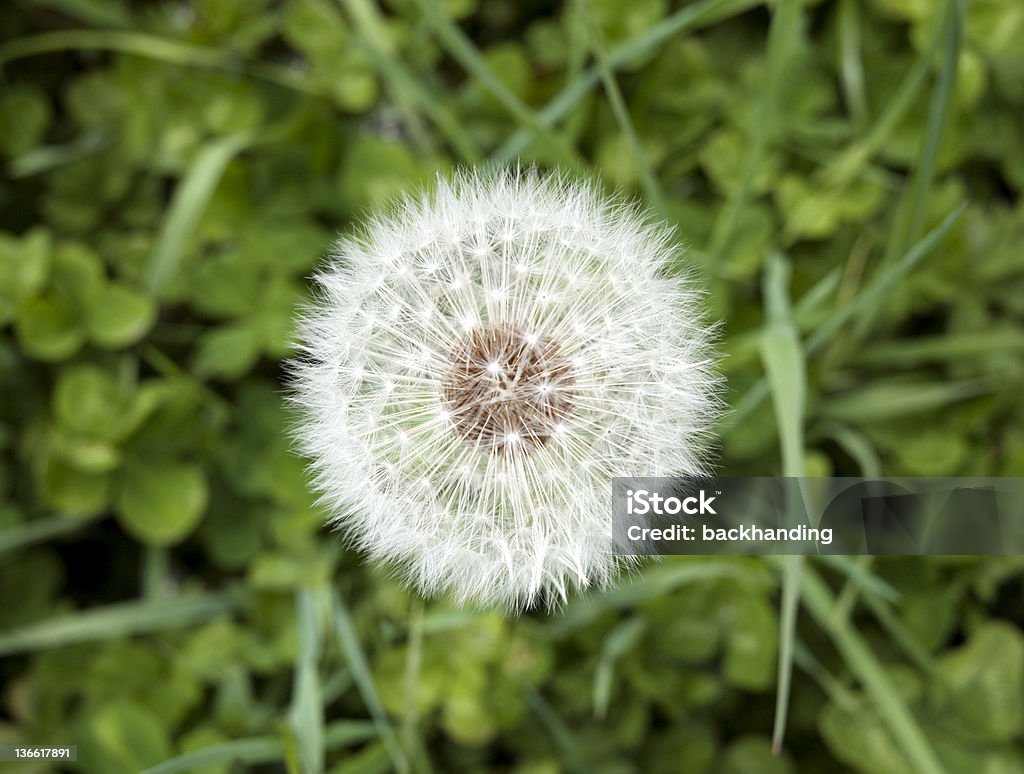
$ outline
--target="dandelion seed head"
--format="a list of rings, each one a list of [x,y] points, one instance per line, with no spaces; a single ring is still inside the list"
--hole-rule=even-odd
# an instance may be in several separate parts
[[[701,292],[677,270],[683,257],[668,228],[653,222],[637,206],[604,197],[594,185],[530,171],[463,172],[438,182],[433,193],[406,198],[336,243],[331,258],[316,276],[316,300],[301,314],[298,353],[292,361],[292,400],[302,412],[294,433],[302,451],[309,456],[315,484],[334,524],[371,559],[387,563],[422,593],[517,609],[539,603],[560,604],[576,589],[606,586],[632,559],[613,556],[608,501],[612,477],[706,474],[709,427],[719,412],[718,380],[709,343],[713,330],[702,319]]]

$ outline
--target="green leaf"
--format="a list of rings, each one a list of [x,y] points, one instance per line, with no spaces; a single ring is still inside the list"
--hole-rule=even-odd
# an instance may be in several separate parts
[[[743,736],[730,744],[720,765],[714,769],[722,774],[789,774],[794,771],[794,766],[787,756],[781,756],[774,753],[769,743],[761,737],[753,736]]]
[[[726,644],[723,667],[725,677],[730,683],[746,690],[761,691],[771,687],[776,676],[777,665],[775,644],[779,638],[779,627],[774,612],[764,599],[748,593],[737,599],[734,608],[736,616]]]
[[[77,352],[84,343],[84,332],[78,324],[74,309],[67,301],[55,296],[49,295],[35,297],[24,304],[15,322],[15,329],[21,349],[29,356],[43,361],[60,361],[68,358]]]
[[[101,512],[108,506],[110,493],[110,480],[108,474],[87,472],[76,468],[61,460],[50,458],[43,462],[37,474],[37,492],[42,502],[64,515],[77,518],[91,517]]]
[[[50,437],[51,449],[54,455],[67,462],[79,471],[90,474],[103,474],[113,470],[121,463],[121,455],[116,445],[108,441],[75,433],[64,432],[61,428],[56,428]]]
[[[947,712],[952,711],[956,716],[955,727],[962,733],[973,738],[996,742],[1010,742],[1024,731],[1024,637],[1017,628],[1001,621],[988,621],[981,626],[961,648],[941,658],[940,669],[955,694],[941,703]]]
[[[9,156],[19,155],[36,147],[42,139],[50,120],[52,110],[46,94],[35,88],[21,84],[14,85],[6,84],[0,99],[0,153]]]
[[[190,289],[192,306],[204,314],[219,318],[242,317],[256,309],[261,277],[260,273],[255,270],[247,256],[239,252],[232,252],[222,255],[212,256],[201,264],[196,272],[194,283]]]
[[[112,282],[99,292],[94,302],[88,309],[86,323],[90,339],[99,346],[112,349],[124,347],[135,343],[141,339],[151,327],[156,317],[156,308],[151,299],[127,286]]]
[[[250,324],[244,322],[218,328],[205,332],[200,339],[191,363],[191,370],[201,378],[218,378],[226,380],[234,380],[249,371],[258,359],[260,351],[260,340],[258,332],[254,330]]]
[[[5,234],[0,234],[0,326],[15,316],[21,304],[44,286],[50,269],[51,257],[51,242],[48,232],[37,227],[20,239],[13,238]]]
[[[83,760],[97,765],[96,769],[113,774],[134,774],[161,761],[169,756],[171,748],[166,729],[156,715],[147,707],[136,702],[125,700],[116,700],[88,714],[86,724],[87,736],[83,743]]]
[[[66,243],[58,245],[55,251],[51,281],[52,288],[71,304],[81,319],[97,301],[100,293],[106,283],[103,263],[97,254],[91,249],[80,243]]]
[[[261,349],[272,357],[279,358],[287,354],[295,331],[294,310],[300,296],[298,287],[292,282],[284,278],[275,278],[265,284],[260,295],[259,312],[250,318],[250,325],[259,332]]]
[[[891,735],[884,721],[870,705],[862,701],[853,708],[843,708],[835,704],[828,704],[818,721],[820,732],[834,755],[858,771],[867,774],[886,774],[897,771],[912,771],[909,761]]]
[[[205,510],[208,497],[207,483],[201,469],[196,466],[167,460],[152,459],[126,468],[116,498],[118,520],[127,532],[140,541],[151,545],[166,546],[178,543],[190,534],[199,523]]]
[[[53,396],[53,411],[58,422],[70,430],[103,439],[115,439],[119,437],[121,420],[128,401],[113,377],[99,366],[85,364],[66,368],[60,375]]]

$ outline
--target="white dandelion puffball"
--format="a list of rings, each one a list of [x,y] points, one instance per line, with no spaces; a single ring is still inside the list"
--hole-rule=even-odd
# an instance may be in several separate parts
[[[636,206],[603,197],[595,186],[552,174],[514,170],[460,173],[451,181],[440,179],[434,193],[407,198],[336,243],[331,259],[316,277],[316,299],[301,316],[299,353],[292,363],[292,399],[302,411],[296,434],[334,524],[369,558],[388,563],[425,595],[450,594],[458,600],[522,609],[539,601],[557,605],[574,588],[605,585],[630,560],[612,553],[611,477],[703,474],[708,428],[718,412],[717,377],[700,311],[701,293],[674,271],[682,256],[667,226],[654,224]]]

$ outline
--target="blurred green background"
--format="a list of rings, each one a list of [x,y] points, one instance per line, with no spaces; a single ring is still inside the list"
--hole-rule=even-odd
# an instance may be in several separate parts
[[[635,772],[1024,772],[1024,560],[1020,557],[805,561],[678,557],[650,564],[615,590],[516,618],[416,599],[327,534],[285,435],[281,363],[310,273],[333,236],[378,204],[457,165],[516,160],[583,172],[640,198],[677,228],[722,329],[731,413],[720,426],[719,473],[738,475],[1024,475],[1024,5],[1018,0],[669,1],[357,0],[7,0],[0,16],[0,743],[78,744],[80,772]],[[776,707],[789,701],[782,755],[770,754]],[[46,763],[0,763],[4,774],[55,770]]]

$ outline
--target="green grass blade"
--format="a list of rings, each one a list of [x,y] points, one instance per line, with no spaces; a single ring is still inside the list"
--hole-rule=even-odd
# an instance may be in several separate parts
[[[255,765],[281,761],[284,756],[284,749],[280,739],[275,737],[257,737],[219,743],[182,754],[145,770],[140,774],[187,774],[205,767],[224,766],[236,763]],[[329,725],[324,735],[325,748],[331,750],[360,744],[371,739],[377,734],[372,723],[359,721],[341,720]]]
[[[855,355],[854,359],[857,364],[876,366],[918,364],[932,362],[957,361],[1003,353],[1018,353],[1024,350],[1024,333],[1018,328],[1011,327],[1002,329],[994,328],[986,330],[983,335],[973,332],[876,343]]]
[[[911,382],[871,384],[840,394],[830,396],[823,404],[821,412],[824,417],[861,424],[898,418],[937,409],[996,389],[996,385],[990,380],[967,380],[959,382]]]
[[[63,615],[28,625],[0,636],[0,656],[59,647],[76,643],[117,638],[179,628],[192,625],[224,615],[232,611],[237,606],[226,594],[191,595],[187,595],[111,605]]]
[[[571,730],[539,692],[533,686],[524,685],[528,701],[534,713],[548,732],[555,746],[562,757],[566,770],[583,774],[588,774],[594,771],[594,767],[589,763],[582,746],[576,739]]]
[[[834,622],[832,614],[836,601],[828,586],[810,566],[804,568],[802,579],[802,594],[805,607],[816,621],[829,635],[850,670],[864,687],[892,736],[917,771],[923,774],[940,774],[944,771],[929,741],[880,663],[862,638],[848,622]]]
[[[918,59],[909,71],[894,96],[880,116],[876,119],[867,135],[855,141],[842,152],[837,155],[823,170],[822,177],[826,186],[842,187],[857,177],[871,160],[885,144],[907,113],[926,81],[929,66],[926,55]]]
[[[767,324],[762,334],[760,349],[761,357],[771,390],[781,445],[784,476],[804,476],[804,445],[803,430],[806,396],[806,367],[803,350],[795,324],[791,318],[788,288],[790,271],[788,263],[782,256],[775,254],[770,258],[767,266],[764,292],[767,310]]]
[[[90,522],[80,519],[55,516],[39,519],[34,519],[9,528],[0,533],[0,554],[33,545],[53,538],[72,533],[81,529]]]
[[[320,774],[324,768],[324,721],[323,704],[318,665],[322,641],[322,634],[317,615],[317,596],[307,588],[296,594],[296,603],[298,611],[298,651],[294,677],[292,702],[287,715],[287,722],[297,744],[303,774]]]
[[[857,462],[862,476],[869,478],[875,478],[880,477],[882,473],[880,460],[874,447],[865,436],[848,425],[833,421],[826,421],[823,426],[824,432],[835,441],[848,454]]]
[[[465,70],[490,91],[509,113],[532,132],[541,143],[564,165],[574,168],[581,164],[581,159],[568,143],[537,118],[535,113],[494,74],[474,44],[458,26],[452,22],[436,0],[417,0],[426,21],[434,31],[438,40],[445,49]]]
[[[768,33],[765,82],[758,102],[754,133],[751,138],[740,184],[734,187],[715,222],[707,250],[710,265],[719,265],[729,253],[740,220],[740,216],[749,201],[755,174],[762,164],[767,150],[779,137],[782,125],[779,107],[779,95],[788,67],[800,43],[803,20],[801,2],[797,0],[779,0],[774,7]]]
[[[952,228],[962,215],[965,207],[961,206],[952,212],[915,245],[897,262],[879,272],[869,285],[849,304],[839,308],[824,321],[806,341],[806,354],[811,355],[821,348],[851,318],[878,303],[893,286],[916,266]],[[739,425],[769,394],[768,378],[761,378],[747,392],[723,421],[723,428]]]
[[[964,13],[961,0],[947,0],[944,23],[941,27],[942,66],[931,97],[925,132],[911,182],[905,219],[897,220],[895,238],[889,241],[887,260],[891,260],[903,252],[907,244],[919,238],[922,231],[926,213],[927,198],[934,180],[939,144],[950,113],[949,109],[955,88],[961,44]]]
[[[863,127],[867,125],[869,112],[861,52],[860,29],[861,25],[858,0],[840,0],[838,11],[838,40],[839,68],[844,97],[856,127]]]
[[[626,139],[638,170],[644,191],[652,205],[666,218],[671,218],[671,213],[665,196],[646,151],[629,115],[629,111],[610,65],[601,32],[594,18],[589,0],[580,0],[582,7],[594,57],[597,63],[604,90],[618,125]]]
[[[404,773],[409,771],[409,762],[399,743],[398,738],[380,700],[370,668],[358,639],[357,633],[347,607],[339,593],[332,588],[330,605],[337,639],[356,684],[371,716],[378,734],[396,770]]]
[[[893,603],[899,602],[903,595],[894,587],[876,574],[872,572],[869,566],[862,565],[857,559],[848,556],[824,554],[818,557],[817,561],[833,569],[853,581],[864,590],[877,598]]]
[[[608,55],[608,64],[613,70],[635,58],[659,47],[685,31],[697,29],[764,4],[765,0],[705,0],[685,7],[667,17],[647,30],[611,49]],[[575,106],[595,88],[600,81],[599,68],[595,65],[584,71],[545,105],[537,114],[537,119],[544,127],[552,127],[568,115]],[[519,156],[529,143],[531,135],[529,131],[521,129],[517,131],[491,155],[492,160],[507,162]]]
[[[567,609],[561,617],[548,623],[543,632],[546,638],[558,640],[578,631],[610,611],[630,609],[650,599],[666,596],[681,587],[727,579],[731,579],[753,588],[771,589],[775,584],[772,575],[760,561],[743,558],[698,557],[694,556],[680,562],[666,561],[647,568],[642,577],[627,582],[605,593],[591,595],[579,600]]]
[[[329,93],[322,87],[312,82],[300,71],[272,63],[240,60],[234,55],[215,49],[144,33],[113,30],[74,29],[43,33],[13,39],[0,46],[0,66],[19,59],[50,53],[87,50],[114,51],[138,56],[184,67],[195,67],[247,74],[291,90],[317,97],[330,97]]]
[[[128,27],[131,23],[131,15],[124,5],[117,0],[34,0],[32,5],[53,9],[85,23],[97,26]]]
[[[212,745],[180,755],[144,770],[141,774],[178,774],[192,772],[204,767],[225,766],[235,763],[254,765],[269,763],[281,760],[283,753],[281,742],[272,736],[228,741]]]
[[[595,672],[593,692],[594,718],[604,720],[607,716],[611,698],[611,691],[614,679],[615,665],[622,657],[635,650],[647,626],[646,620],[642,617],[633,617],[627,619],[612,629],[604,639],[600,657]]]
[[[369,0],[340,0],[343,6],[353,20],[372,62],[391,87],[399,107],[412,127],[419,125],[418,111],[422,111],[433,123],[465,163],[475,164],[482,160],[482,154],[475,141],[455,116],[446,109],[441,98],[431,87],[416,76],[402,61],[393,49],[378,8]]]
[[[792,318],[789,294],[790,267],[785,257],[774,253],[769,259],[765,272],[764,293],[766,308],[766,323],[761,342],[761,356],[771,389],[782,453],[784,476],[801,477],[806,475],[804,460],[804,427],[806,391],[806,366],[803,350],[795,323]],[[772,738],[772,749],[777,753],[781,751],[786,725],[792,677],[793,653],[803,557],[799,555],[785,557],[780,611],[779,656],[775,716]]]
[[[252,136],[248,133],[239,133],[208,142],[199,152],[177,189],[168,215],[158,236],[145,273],[145,286],[153,294],[158,296],[174,275],[205,209],[229,162],[244,148],[252,142]]]
[[[839,286],[842,275],[840,269],[833,269],[800,297],[793,308],[793,320],[800,334],[806,332],[814,322],[820,318],[825,307],[834,303],[835,292]],[[727,373],[749,365],[751,361],[759,359],[763,328],[759,328],[731,337],[721,346],[727,356],[722,363],[722,370]]]
[[[411,603],[406,661],[404,679],[405,706],[402,721],[402,740],[413,761],[415,770],[427,774],[433,771],[428,752],[421,737],[418,704],[423,655],[422,650],[424,635],[424,602],[417,597]]]
[[[97,153],[111,143],[111,136],[101,131],[86,131],[65,144],[39,146],[11,160],[7,168],[9,176],[14,179],[45,173],[62,166]]]

